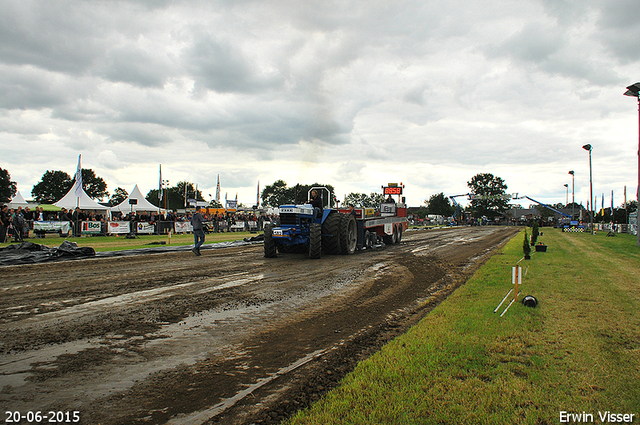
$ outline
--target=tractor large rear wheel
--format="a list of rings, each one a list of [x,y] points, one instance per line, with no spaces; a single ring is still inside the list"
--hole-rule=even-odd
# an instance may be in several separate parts
[[[354,253],[356,249],[358,237],[357,232],[357,226],[355,218],[352,214],[341,214],[340,233],[340,240],[341,254],[346,255],[350,255]]]
[[[337,255],[341,253],[340,236],[341,214],[337,212],[331,212],[322,225],[322,248],[325,253],[332,255]]]
[[[273,258],[277,257],[276,245],[273,239],[272,234],[273,234],[272,229],[272,225],[266,225],[264,229],[264,256],[267,258]]]

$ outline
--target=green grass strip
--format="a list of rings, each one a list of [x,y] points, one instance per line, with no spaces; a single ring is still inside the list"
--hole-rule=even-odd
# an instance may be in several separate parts
[[[417,424],[539,424],[577,423],[570,415],[580,415],[581,422],[601,423],[598,415],[607,412],[633,414],[633,423],[640,423],[640,253],[633,235],[607,237],[602,233],[596,235],[560,232],[556,229],[543,228],[539,241],[548,245],[548,253],[534,252],[531,260],[520,262],[527,274],[523,279],[522,295],[533,295],[540,301],[536,309],[514,303],[503,317],[499,317],[507,302],[494,314],[494,309],[511,287],[511,268],[522,256],[522,232],[495,255],[468,282],[405,334],[385,346],[380,352],[363,362],[334,389],[308,410],[298,413],[288,424],[359,424],[370,423]]]
[[[127,239],[125,235],[119,236],[102,236],[60,237],[56,235],[49,235],[45,238],[29,238],[24,240],[30,242],[51,247],[56,247],[66,240],[77,243],[81,247],[92,247],[97,252],[114,251],[158,247],[163,241],[165,246],[173,246],[194,245],[194,238],[192,234],[173,234],[170,239],[168,235],[139,235],[134,239]],[[209,244],[242,240],[246,237],[252,237],[257,235],[256,233],[244,232],[227,232],[223,233],[211,233],[206,235],[205,240],[205,245]],[[14,243],[2,243],[0,247],[5,247]]]

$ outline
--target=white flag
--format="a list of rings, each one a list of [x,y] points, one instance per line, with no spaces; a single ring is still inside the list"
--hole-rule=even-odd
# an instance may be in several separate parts
[[[77,172],[76,172],[74,188],[75,188],[75,192],[74,192],[77,198],[81,197],[83,190],[82,186],[81,161],[81,154],[79,154],[78,161]]]
[[[163,193],[162,180],[161,163],[159,166],[159,189],[158,187],[159,193],[159,200],[162,201],[163,199]]]

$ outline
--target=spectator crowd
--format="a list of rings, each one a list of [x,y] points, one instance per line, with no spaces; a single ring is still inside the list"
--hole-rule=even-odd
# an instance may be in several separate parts
[[[12,236],[14,242],[19,242],[28,237],[30,232],[34,230],[34,222],[68,222],[75,236],[81,234],[80,223],[87,221],[95,221],[105,223],[111,221],[143,222],[156,226],[156,234],[171,227],[173,222],[188,222],[190,213],[180,214],[173,212],[162,213],[150,212],[131,212],[126,214],[121,212],[112,212],[110,217],[97,212],[63,208],[59,211],[46,211],[40,207],[35,207],[33,210],[29,207],[10,208],[6,205],[0,205],[0,243],[6,243]],[[259,212],[242,212],[210,213],[205,210],[203,214],[206,224],[205,232],[214,232],[250,230],[263,230],[265,221],[275,221],[277,217]],[[36,236],[41,237],[45,233],[36,231]]]

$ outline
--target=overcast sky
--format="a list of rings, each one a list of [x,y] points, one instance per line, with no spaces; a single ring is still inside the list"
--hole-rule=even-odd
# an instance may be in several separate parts
[[[571,170],[575,170],[575,200],[586,205],[589,195],[589,161],[583,144],[592,144],[594,195],[606,194],[606,207],[614,190],[616,206],[622,203],[625,184],[628,199],[635,199],[638,170],[638,100],[624,96],[625,87],[640,80],[640,2],[636,0],[524,0],[462,1],[458,0],[330,1],[241,0],[227,1],[0,1],[0,167],[8,170],[25,199],[47,170],[62,170],[73,176],[81,153],[83,168],[91,168],[107,182],[110,194],[119,186],[130,192],[137,183],[144,194],[158,186],[158,165],[172,186],[183,179],[197,184],[207,200],[214,192],[218,173],[223,191],[248,206],[255,204],[256,190],[281,178],[290,185],[317,181],[334,185],[339,199],[351,192],[372,192],[389,182],[404,182],[408,205],[415,207],[439,191],[451,196],[468,192],[467,182],[477,173],[491,173],[504,179],[510,193],[526,194],[545,203],[565,202],[567,184],[571,201]]]

